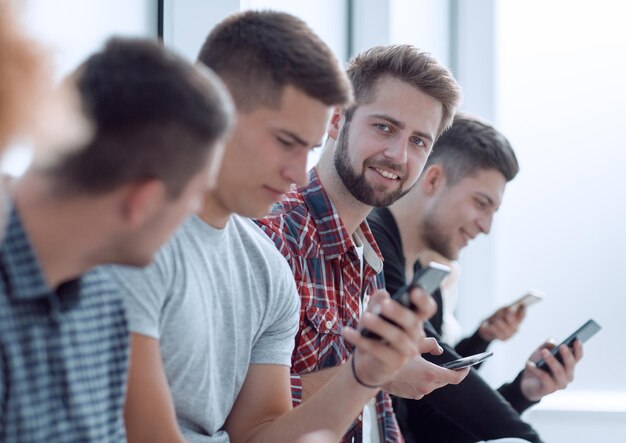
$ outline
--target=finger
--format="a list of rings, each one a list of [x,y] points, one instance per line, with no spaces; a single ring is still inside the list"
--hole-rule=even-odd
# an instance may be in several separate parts
[[[536,364],[531,361],[527,361],[525,369],[529,375],[537,379],[541,387],[542,395],[547,392],[553,392],[556,388],[553,379],[547,371],[537,368]]]
[[[366,338],[361,335],[359,331],[349,327],[344,327],[342,330],[343,337],[359,351],[369,354],[374,358],[380,361],[381,364],[388,367],[397,367],[409,360],[403,355],[379,340]]]
[[[419,344],[419,350],[420,354],[429,353],[433,355],[441,355],[443,352],[443,348],[439,344],[435,338],[430,337],[426,337],[421,340]]]
[[[550,351],[544,350],[542,352],[542,356],[544,360],[550,369],[552,374],[552,378],[555,384],[560,388],[562,388],[566,386],[568,382],[564,367]],[[562,354],[560,358],[563,358]],[[558,349],[561,351],[561,348]]]
[[[574,345],[574,354],[576,361],[577,362],[578,362],[582,359],[584,354],[582,342],[579,340],[575,340]]]
[[[390,298],[388,292],[384,290],[378,290],[371,294],[369,302],[368,301],[367,311],[376,313],[380,313],[380,306],[383,301]]]
[[[566,384],[569,384],[574,378],[574,373],[576,362],[576,360],[571,349],[567,345],[562,345],[559,349],[563,361],[563,365],[565,373],[566,380]]]
[[[419,315],[412,310],[405,307],[396,301],[394,300],[385,300],[381,305],[381,313],[387,318],[394,321],[397,325],[405,331],[412,337],[419,339],[424,336],[423,327],[423,323]]]
[[[449,384],[454,384],[454,385],[458,384],[464,380],[470,372],[470,367],[465,367],[467,368],[463,368],[454,370],[447,370],[454,373],[450,375]]]
[[[433,298],[429,294],[425,292],[420,288],[416,287],[411,290],[410,294],[410,299],[415,306],[416,307],[416,311],[421,320],[424,321],[432,317],[437,311],[437,305]]]
[[[411,336],[402,329],[381,318],[380,316],[370,313],[365,313],[362,318],[361,322],[363,327],[379,335],[386,344],[388,346],[410,357],[416,356],[419,350],[417,346],[417,342],[422,337]],[[410,315],[411,311],[406,310]],[[372,340],[378,342],[381,340]],[[393,320],[396,321],[395,317]]]

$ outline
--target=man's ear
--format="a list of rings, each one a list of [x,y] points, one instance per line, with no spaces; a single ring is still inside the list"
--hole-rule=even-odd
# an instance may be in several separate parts
[[[420,181],[423,192],[427,195],[431,195],[435,193],[439,188],[445,185],[446,181],[445,173],[441,164],[431,164],[427,169],[423,171]]]
[[[340,125],[341,121],[344,116],[344,110],[339,107],[334,107],[329,124],[328,129],[328,136],[334,140],[338,140],[337,139],[340,129]]]
[[[124,223],[129,227],[133,229],[137,229],[141,227],[162,207],[163,203],[167,198],[167,193],[163,182],[155,179],[151,179],[128,185],[126,192],[124,192],[122,202],[122,214]]]

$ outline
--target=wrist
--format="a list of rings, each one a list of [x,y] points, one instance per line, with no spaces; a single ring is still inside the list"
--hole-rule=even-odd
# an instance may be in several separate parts
[[[350,364],[353,377],[356,382],[363,387],[370,389],[380,389],[381,387],[382,386],[370,384],[364,381],[357,373],[355,358],[355,354],[353,354],[350,359],[351,360]]]

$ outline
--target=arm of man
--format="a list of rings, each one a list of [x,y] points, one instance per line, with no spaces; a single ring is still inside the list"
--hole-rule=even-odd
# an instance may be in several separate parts
[[[233,443],[291,441],[304,434],[319,429],[329,430],[339,439],[361,411],[366,401],[378,392],[379,388],[369,388],[356,381],[351,365],[344,365],[300,407],[291,410],[291,391],[289,368],[275,365],[251,365],[242,389],[227,420],[225,427]],[[406,363],[417,355],[422,326],[420,318],[414,313],[388,298],[381,304],[383,313],[397,321],[399,328],[370,313],[366,314],[361,322],[362,326],[383,337],[382,341],[369,339],[361,336],[359,331],[346,327],[343,332],[346,339],[356,347],[354,369],[360,380],[369,385],[381,385],[392,379]],[[414,293],[413,301],[419,303],[419,297]]]
[[[420,401],[396,398],[394,402],[403,413],[397,416],[403,433],[409,434],[417,441],[475,441],[509,437],[516,437],[532,442],[539,442],[540,438],[533,428],[523,421],[520,416],[506,400],[489,386],[475,370],[471,370],[462,383],[443,387],[426,396]],[[440,341],[444,353],[438,356],[426,355],[426,359],[438,364],[460,358],[452,347]],[[427,335],[441,340],[437,333],[427,323],[425,330]]]
[[[181,443],[185,441],[179,429],[165,373],[163,369],[158,340],[144,335],[133,333],[131,337],[131,352],[128,385],[124,413],[128,442]]]

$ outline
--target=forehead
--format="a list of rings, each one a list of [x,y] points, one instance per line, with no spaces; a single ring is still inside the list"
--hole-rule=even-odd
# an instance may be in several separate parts
[[[355,116],[366,117],[373,114],[382,114],[387,115],[402,123],[413,132],[423,132],[431,135],[434,140],[442,120],[443,112],[443,106],[438,100],[425,93],[416,87],[402,80],[388,76],[384,76],[376,81],[366,103],[360,104],[355,112]]]
[[[462,179],[452,187],[457,192],[461,192],[465,194],[476,194],[485,196],[492,200],[497,208],[500,205],[507,182],[503,174],[495,169],[481,169],[473,174]]]
[[[285,131],[293,134],[313,145],[319,144],[324,135],[329,120],[332,107],[325,104],[319,100],[311,97],[302,91],[289,85],[284,87],[278,105],[273,107],[259,106],[249,113],[243,115],[248,125],[255,125],[259,127],[250,129],[266,129],[278,131]],[[242,130],[246,130],[245,125]]]

